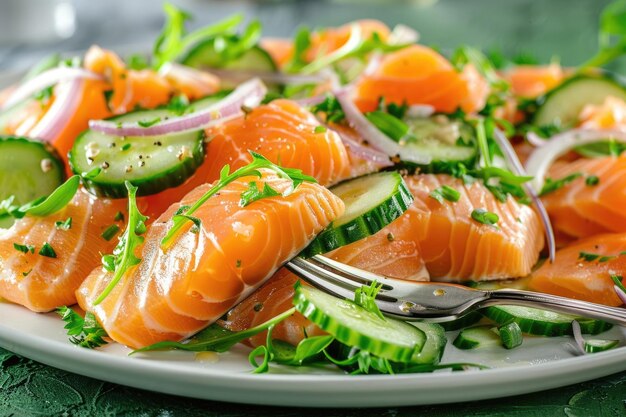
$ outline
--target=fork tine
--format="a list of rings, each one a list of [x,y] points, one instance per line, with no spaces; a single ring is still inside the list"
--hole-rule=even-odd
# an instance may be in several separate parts
[[[336,281],[329,277],[326,271],[320,273],[316,270],[311,268],[312,264],[306,260],[297,257],[285,264],[288,269],[317,288],[343,298],[352,299],[354,296],[354,291],[357,287],[351,284],[347,285]]]
[[[312,259],[329,268],[336,274],[339,274],[345,278],[358,282],[361,285],[370,285],[374,281],[382,285],[381,292],[394,290],[394,288],[389,279],[383,276],[348,265],[320,255],[315,255]]]

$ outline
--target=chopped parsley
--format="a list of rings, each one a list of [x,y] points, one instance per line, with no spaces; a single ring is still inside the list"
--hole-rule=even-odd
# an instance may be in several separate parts
[[[490,212],[482,208],[478,208],[473,210],[471,214],[472,219],[478,222],[483,224],[495,226],[499,222],[499,217],[496,213]]]
[[[150,120],[141,120],[137,122],[139,126],[144,127],[144,128],[152,126],[160,122],[161,121],[161,117],[156,117]]]
[[[35,249],[35,246],[27,244],[23,244],[13,243],[13,245],[14,249],[23,253],[29,253],[27,252],[34,253]]]
[[[119,233],[120,229],[119,225],[113,224],[108,227],[102,232],[101,236],[104,240],[109,241]]]
[[[70,229],[71,229],[72,223],[72,217],[68,217],[66,220],[62,221],[57,221],[55,222],[55,226],[58,230],[62,230],[66,231]]]
[[[125,143],[127,144],[122,145],[121,150],[124,151],[125,151],[131,148],[131,144],[129,143]]]
[[[442,185],[444,186],[439,187],[428,194],[432,198],[433,198],[443,205],[444,199],[451,202],[455,202],[459,201],[461,195],[459,191],[447,185]]]
[[[265,183],[263,185],[263,189],[259,191],[257,182],[253,181],[248,184],[248,188],[243,192],[241,193],[240,206],[245,207],[255,201],[262,199],[281,195],[279,192],[272,188],[269,184]]]
[[[324,133],[328,130],[327,129],[325,126],[321,125],[314,127],[314,133],[318,134],[323,133]]]
[[[342,122],[345,118],[345,114],[339,102],[335,96],[328,94],[325,99],[325,100],[311,107],[311,112],[315,114],[319,113],[323,113],[325,116],[325,121],[328,123],[337,123]]]
[[[592,262],[597,260],[600,264],[601,263],[607,262],[616,258],[620,256],[626,255],[626,251],[623,251],[616,255],[603,255],[582,251],[579,254],[578,259],[587,262]]]
[[[114,219],[114,221],[119,222],[123,222],[124,220],[124,214],[120,211],[118,211],[115,216]]]
[[[599,177],[594,175],[589,175],[591,176],[587,176],[585,180],[585,184],[588,186],[594,186],[598,185],[600,181]]]
[[[550,178],[546,178],[545,183],[540,193],[540,196],[543,196],[547,194],[555,191],[563,187],[577,179],[583,176],[583,174],[579,172],[575,172],[566,176],[563,178],[556,180]]]
[[[39,251],[38,254],[45,257],[53,258],[57,258],[57,254],[56,253],[50,244],[46,242],[43,245]]]
[[[67,306],[57,307],[57,312],[65,323],[64,327],[67,331],[70,342],[78,346],[91,349],[99,347],[108,343],[103,338],[107,336],[106,331],[100,326],[92,312],[87,312],[84,318]]]

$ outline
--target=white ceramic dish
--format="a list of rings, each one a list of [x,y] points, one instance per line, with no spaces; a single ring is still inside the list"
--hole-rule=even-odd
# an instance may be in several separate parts
[[[0,301],[0,346],[22,355],[54,367],[107,381],[159,392],[205,399],[267,405],[321,407],[374,407],[431,404],[478,400],[528,393],[573,384],[626,370],[626,347],[591,355],[577,357],[569,338],[526,338],[522,347],[510,351],[500,348],[460,351],[449,343],[443,359],[443,363],[468,362],[491,366],[490,370],[424,374],[349,376],[332,369],[302,369],[273,366],[271,373],[259,375],[251,374],[245,347],[240,346],[227,353],[202,359],[189,352],[158,352],[128,357],[129,350],[113,343],[98,350],[81,349],[69,343],[61,321],[56,314],[35,314],[21,307]],[[615,328],[599,337],[626,341],[626,329]],[[0,87],[18,79],[19,73],[0,72]]]

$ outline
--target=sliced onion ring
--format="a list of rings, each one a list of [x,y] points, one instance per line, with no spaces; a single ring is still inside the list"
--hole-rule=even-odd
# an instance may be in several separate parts
[[[267,93],[266,86],[256,77],[242,84],[222,100],[205,109],[178,117],[173,117],[159,122],[149,127],[142,127],[136,122],[118,124],[114,122],[103,120],[91,120],[88,126],[92,129],[106,134],[120,136],[154,136],[203,129],[215,124],[238,117],[243,114],[242,107],[255,107],[259,105]]]
[[[614,285],[614,290],[617,295],[620,299],[625,306],[626,304],[626,292],[624,292],[621,288],[616,285]]]
[[[81,91],[84,87],[84,80],[76,78],[74,80],[58,84],[55,89],[55,97],[51,106],[39,122],[28,132],[28,136],[51,142],[55,140],[58,136],[68,124],[75,113],[82,100],[82,96]]]
[[[579,349],[581,354],[584,355],[586,354],[585,349],[585,341],[582,335],[580,324],[575,320],[571,322],[572,328],[572,332],[576,347]]]
[[[351,154],[358,158],[372,162],[382,167],[387,167],[393,165],[388,155],[373,148],[365,145],[361,143],[350,135],[343,133],[339,133],[340,138]]]
[[[279,72],[262,71],[246,70],[228,69],[206,68],[206,70],[222,79],[238,83],[254,78],[258,78],[267,83],[286,84],[296,85],[307,84],[315,84],[328,81],[327,77],[322,74],[301,75],[297,74],[287,74]]]
[[[615,140],[626,143],[626,132],[615,130],[572,129],[554,136],[547,140],[545,144],[531,153],[526,163],[526,171],[535,178],[530,182],[534,190],[538,193],[542,188],[544,184],[546,175],[551,165],[560,157],[572,149],[582,145],[609,140]]]
[[[547,140],[542,138],[538,135],[532,131],[528,131],[526,135],[526,139],[529,143],[535,147],[541,147],[546,144]]]
[[[418,164],[425,165],[431,163],[431,157],[412,152],[405,147],[401,146],[383,133],[366,118],[360,111],[353,102],[351,98],[350,90],[344,89],[335,93],[338,100],[342,107],[347,119],[352,126],[370,145],[391,157],[399,157],[401,160]]]
[[[5,109],[10,107],[32,96],[42,90],[46,88],[61,82],[79,79],[92,79],[96,80],[103,79],[101,75],[82,68],[64,67],[58,67],[46,71],[27,81],[16,89],[0,108]]]
[[[526,183],[522,185],[530,196],[538,212],[543,225],[548,245],[548,249],[550,262],[554,262],[555,258],[555,238],[553,228],[548,214],[546,209],[538,195],[530,184]],[[499,129],[494,129],[494,137],[503,153],[509,167],[517,176],[528,176],[528,175],[506,135]]]

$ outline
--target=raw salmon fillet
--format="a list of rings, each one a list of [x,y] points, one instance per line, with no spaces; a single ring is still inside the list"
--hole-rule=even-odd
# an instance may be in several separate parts
[[[117,238],[106,240],[100,235],[106,228],[116,223],[114,219],[119,210],[125,214],[127,203],[123,200],[98,199],[80,189],[73,200],[61,211],[45,217],[32,217],[28,216],[16,221],[10,229],[0,229],[0,297],[22,305],[36,312],[47,312],[64,305],[70,305],[76,302],[75,291],[89,274],[101,261],[101,253],[109,253],[117,243]],[[44,243],[48,243],[56,254],[56,258],[47,257],[37,254]],[[35,246],[34,253],[24,253],[15,249],[14,244]],[[61,230],[54,224],[58,221],[64,222],[68,217],[72,217],[71,226],[68,230]]]
[[[230,164],[232,171],[252,161],[248,149],[263,155],[271,161],[285,167],[301,169],[304,173],[315,177],[320,184],[329,185],[352,176],[349,156],[338,134],[332,130],[323,127],[312,114],[293,101],[285,100],[276,100],[266,105],[262,105],[252,110],[245,116],[229,121],[207,130],[208,144],[206,162],[207,182],[211,182],[219,178],[219,173],[224,165]]]
[[[620,255],[626,248],[626,233],[602,234],[579,240],[556,252],[556,258],[554,263],[546,262],[530,276],[529,286],[532,290],[613,306],[619,306],[623,304],[614,291],[614,283],[610,276],[615,275],[622,276],[626,275],[626,255]],[[596,259],[586,260],[581,257],[581,251],[588,254],[599,255]]]
[[[262,170],[262,179],[253,176],[241,178],[225,187],[201,206],[193,215],[203,221],[198,232],[193,233],[187,229],[175,237],[171,245],[164,251],[159,243],[172,225],[171,218],[181,206],[194,204],[211,186],[207,184],[196,188],[179,203],[172,205],[148,230],[141,253],[142,262],[138,266],[127,271],[120,282],[102,303],[94,306],[94,302],[113,276],[101,268],[96,268],[77,292],[78,303],[84,310],[93,312],[108,334],[116,341],[135,348],[142,347],[162,340],[181,340],[195,333],[216,320],[265,282],[281,265],[300,251],[322,230],[345,210],[343,202],[326,189],[314,183],[302,183],[292,194],[258,200],[245,207],[240,206],[241,195],[251,181],[256,181],[260,190],[267,184],[282,194],[291,186],[291,180],[286,180],[267,170]]]

